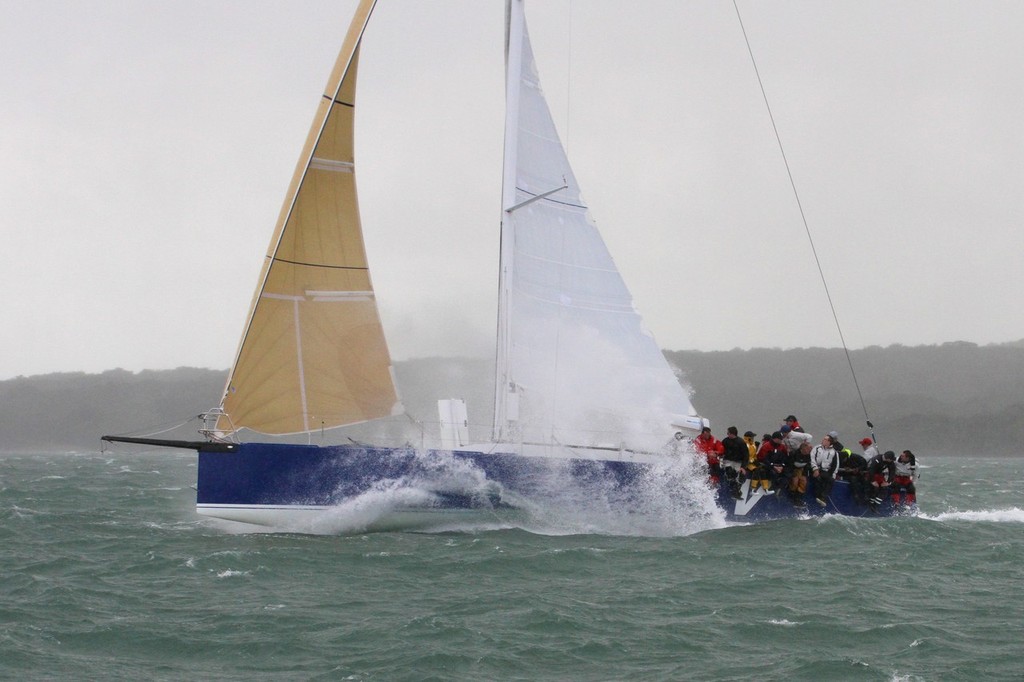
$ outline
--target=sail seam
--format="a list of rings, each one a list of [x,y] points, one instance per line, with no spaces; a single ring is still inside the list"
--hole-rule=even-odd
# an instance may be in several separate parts
[[[327,100],[335,104],[337,104],[351,108],[354,108],[355,105],[352,103],[346,102],[324,94],[322,97]]]
[[[270,260],[291,264],[291,265],[323,268],[336,269],[351,270],[368,271],[368,267],[364,266],[354,266],[334,265],[304,262],[290,260],[273,256]]]
[[[309,431],[309,421],[303,360],[299,301],[295,300],[293,305],[296,340],[296,358],[298,366],[298,377],[302,416],[304,431]]]

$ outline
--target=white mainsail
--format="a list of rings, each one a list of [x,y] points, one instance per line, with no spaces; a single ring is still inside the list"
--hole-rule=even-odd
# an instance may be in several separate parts
[[[523,0],[509,0],[507,22],[505,151],[499,296],[499,320],[494,435],[498,442],[609,447],[656,451],[682,427],[699,429],[700,422],[687,395],[635,307],[633,300],[587,209],[542,92],[523,13]]]
[[[243,427],[269,434],[296,433],[357,423],[393,414],[401,410],[365,254],[356,193],[353,142],[356,78],[361,37],[376,0],[361,1],[329,79],[291,183],[268,250],[235,361],[228,380],[221,408],[226,415],[216,425],[221,432]]]

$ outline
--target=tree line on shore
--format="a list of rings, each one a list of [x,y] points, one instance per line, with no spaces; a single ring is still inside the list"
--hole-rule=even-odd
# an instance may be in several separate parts
[[[758,349],[715,352],[667,351],[666,356],[692,390],[694,403],[700,413],[711,420],[714,433],[723,436],[728,425],[760,433],[775,430],[785,416],[795,413],[808,431],[816,435],[836,430],[847,445],[871,433],[865,423],[865,408],[882,449],[911,449],[922,455],[1016,455],[1024,442],[1024,342],[983,346],[961,341],[939,345],[871,347],[850,352],[849,362],[843,349]],[[96,451],[100,435],[155,430],[196,415],[217,404],[227,373],[222,370],[180,368],[172,370],[148,370],[136,373],[118,369],[97,374],[65,373],[19,377],[0,382],[0,452]],[[408,414],[426,424],[436,421],[436,399],[454,397],[466,399],[471,422],[485,429],[490,420],[493,362],[481,359],[423,358],[397,362],[395,368]]]

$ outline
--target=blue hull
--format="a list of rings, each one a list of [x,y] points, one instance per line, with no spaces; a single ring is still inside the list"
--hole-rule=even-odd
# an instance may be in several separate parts
[[[880,504],[870,505],[858,502],[854,497],[849,482],[836,480],[827,498],[827,504],[823,506],[816,501],[813,483],[809,479],[807,491],[796,502],[785,492],[775,491],[769,494],[749,491],[749,482],[742,486],[740,499],[735,499],[724,482],[717,490],[717,503],[725,512],[729,520],[750,522],[831,514],[859,517],[870,517],[902,515],[916,512],[916,507],[901,506],[893,504],[887,493]]]
[[[643,513],[653,495],[679,494],[675,488],[651,489],[653,464],[608,460],[560,459],[476,452],[446,452],[346,446],[326,447],[255,443],[244,443],[232,452],[199,452],[197,510],[202,514],[251,523],[275,525],[295,513],[332,509],[376,493],[415,490],[417,495],[394,496],[388,512],[392,523],[383,522],[369,527],[416,526],[412,518],[432,520],[472,513],[491,514],[545,504],[555,499],[564,505],[580,505],[598,497],[606,504]],[[809,490],[804,507],[797,507],[785,495],[751,495],[745,484],[742,499],[734,499],[724,483],[717,492],[717,503],[730,521],[757,521],[832,513],[854,516],[892,515],[901,512],[887,500],[875,510],[855,502],[846,483],[836,482],[826,508],[815,503]]]

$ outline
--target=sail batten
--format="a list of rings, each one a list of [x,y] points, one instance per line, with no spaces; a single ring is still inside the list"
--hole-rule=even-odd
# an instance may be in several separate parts
[[[353,145],[355,89],[361,37],[376,0],[364,0],[358,8],[321,99],[274,231],[221,406],[227,416],[217,426],[226,429],[228,424],[268,434],[287,434],[364,422],[400,412],[398,395],[367,263],[357,202]]]
[[[351,162],[339,161],[314,157],[310,164],[310,168],[320,170],[338,172],[345,172],[350,173],[354,171],[354,166]]]

